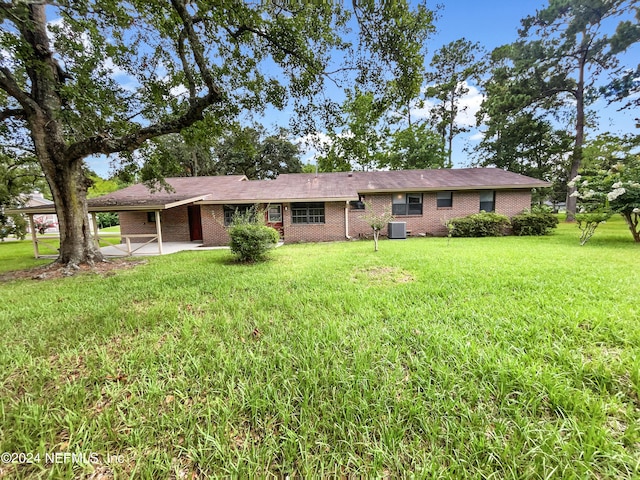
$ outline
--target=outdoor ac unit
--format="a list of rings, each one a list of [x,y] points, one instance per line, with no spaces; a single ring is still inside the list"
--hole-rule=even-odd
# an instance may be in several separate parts
[[[406,222],[388,222],[388,239],[406,239]]]

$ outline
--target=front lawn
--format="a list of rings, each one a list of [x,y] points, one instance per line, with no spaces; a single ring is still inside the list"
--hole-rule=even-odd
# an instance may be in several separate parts
[[[470,239],[422,238],[382,242],[376,254],[372,242],[286,245],[273,252],[271,261],[253,265],[234,265],[228,250],[189,252],[148,259],[148,263],[130,270],[45,281],[23,280],[0,285],[0,452],[40,453],[35,464],[0,464],[0,478],[54,478],[115,476],[119,478],[293,477],[544,478],[637,478],[640,474],[640,328],[639,285],[640,249],[619,219],[603,226],[586,246],[579,247],[577,226],[563,224],[553,236]],[[86,461],[45,462],[45,455],[57,452],[95,454]]]
[[[51,259],[35,259],[33,244],[31,240],[24,240],[20,241],[12,240],[8,240],[0,243],[0,273],[13,270],[24,269],[30,268],[51,263]]]

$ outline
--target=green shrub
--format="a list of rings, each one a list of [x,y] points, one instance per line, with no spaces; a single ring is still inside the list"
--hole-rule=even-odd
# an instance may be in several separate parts
[[[19,214],[14,215],[10,215],[13,221],[13,233],[17,239],[22,240],[26,239],[27,231],[27,222],[25,218]]]
[[[119,216],[117,213],[109,212],[101,212],[97,214],[97,220],[98,228],[102,229],[107,228],[113,226],[119,225]]]
[[[537,206],[528,211],[524,212],[511,218],[512,229],[514,234],[520,236],[536,236],[547,235],[558,226],[558,217],[552,213],[550,208],[542,206]]]
[[[250,211],[244,214],[235,214],[228,229],[231,240],[230,245],[231,252],[236,255],[241,262],[253,262],[265,259],[267,254],[270,249],[276,246],[279,240],[279,233],[274,229],[263,224],[264,215],[259,212]]]
[[[447,226],[452,237],[479,237],[500,236],[504,235],[506,230],[510,223],[509,218],[503,215],[494,213],[481,212],[479,213],[470,215],[463,217],[454,218],[449,221]]]

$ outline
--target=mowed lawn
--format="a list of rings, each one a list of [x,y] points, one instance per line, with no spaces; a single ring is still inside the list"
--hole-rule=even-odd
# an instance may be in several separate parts
[[[140,478],[273,477],[562,478],[639,478],[640,472],[640,250],[619,218],[600,228],[589,244],[579,247],[577,226],[563,224],[551,237],[470,239],[422,238],[381,242],[378,254],[370,242],[287,245],[273,252],[271,261],[253,265],[234,264],[228,251],[189,252],[148,259],[148,263],[107,275],[89,274],[56,280],[19,280],[0,284],[0,452],[41,454],[34,464],[0,464],[0,478]],[[31,263],[29,244],[0,244],[0,259],[12,248],[25,248],[21,268]],[[82,453],[88,461],[63,456],[44,459],[55,452]]]

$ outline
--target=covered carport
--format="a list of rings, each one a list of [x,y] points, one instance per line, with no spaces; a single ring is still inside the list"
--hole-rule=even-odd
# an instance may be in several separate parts
[[[102,248],[101,241],[110,238],[120,238],[120,243],[115,244],[108,242],[109,249],[105,252],[107,256],[130,256],[143,249],[149,254],[149,247],[155,242],[155,248],[151,253],[162,255],[164,248],[162,234],[161,211],[167,207],[163,205],[159,206],[145,206],[144,211],[153,211],[157,219],[154,234],[146,234],[100,233],[97,220],[97,213],[104,212],[118,213],[129,209],[125,207],[117,207],[123,210],[117,210],[113,208],[97,207],[88,206],[92,235],[97,248]],[[39,235],[34,219],[35,215],[55,215],[56,211],[53,205],[38,206],[7,210],[8,213],[21,214],[27,217],[34,251],[35,258],[45,258],[56,257],[60,239],[60,234],[49,234]],[[115,249],[117,253],[113,254]]]
[[[114,249],[117,256],[140,254],[164,254],[167,243],[181,244],[180,251],[191,245],[194,249],[202,244],[203,226],[199,202],[208,199],[212,193],[225,189],[234,184],[246,181],[246,177],[241,175],[230,175],[217,177],[189,177],[167,178],[162,185],[148,186],[144,184],[137,184],[96,198],[88,199],[87,204],[92,233],[96,246],[100,248],[108,238],[119,238],[119,244],[108,244],[109,248],[104,251],[106,255],[114,255]],[[59,235],[38,236],[33,217],[39,214],[56,214],[54,205],[46,205],[13,209],[11,213],[25,214],[29,219],[30,229],[36,258],[53,256],[42,251],[45,247],[57,254]],[[98,229],[97,214],[101,212],[118,213],[121,227],[120,233],[100,233]],[[175,251],[176,244],[169,251]]]

